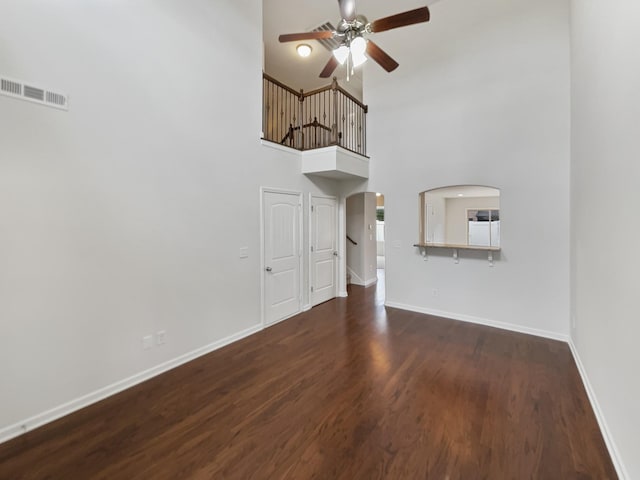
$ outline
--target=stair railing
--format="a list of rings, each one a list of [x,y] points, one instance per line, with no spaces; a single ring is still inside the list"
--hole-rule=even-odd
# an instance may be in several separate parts
[[[301,150],[306,150],[336,145],[366,157],[366,116],[369,108],[339,86],[337,81],[334,77],[332,84],[309,92],[297,91],[264,73],[263,76],[263,139]]]

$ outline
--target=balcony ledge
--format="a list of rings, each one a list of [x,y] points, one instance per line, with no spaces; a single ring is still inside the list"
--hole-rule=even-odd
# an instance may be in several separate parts
[[[302,151],[302,173],[308,175],[316,175],[340,180],[357,179],[369,179],[369,158],[355,153],[338,146],[330,146],[317,149]]]
[[[297,152],[301,158],[301,173],[308,175],[319,176],[339,180],[369,179],[369,158],[338,146],[331,146],[309,150],[301,151],[282,145],[264,140],[262,140],[262,144],[272,148],[285,150],[289,152]]]

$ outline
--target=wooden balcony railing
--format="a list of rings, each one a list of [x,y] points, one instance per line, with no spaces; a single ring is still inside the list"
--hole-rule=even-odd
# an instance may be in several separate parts
[[[334,77],[332,84],[309,92],[298,91],[263,73],[263,139],[301,150],[307,150],[336,145],[366,157],[366,116],[368,107],[340,87]]]

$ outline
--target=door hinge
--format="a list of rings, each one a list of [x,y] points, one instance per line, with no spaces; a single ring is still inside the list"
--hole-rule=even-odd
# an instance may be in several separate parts
[[[312,285],[311,287],[311,291],[313,294],[314,290],[314,288]]]
[[[310,251],[313,252],[314,252],[314,248],[312,244],[310,247]]]
[[[313,213],[314,209],[314,207],[312,204],[311,206],[311,210]]]

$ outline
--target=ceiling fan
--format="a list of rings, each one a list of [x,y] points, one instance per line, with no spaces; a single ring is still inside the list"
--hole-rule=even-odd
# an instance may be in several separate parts
[[[347,80],[350,73],[353,74],[353,68],[358,66],[365,62],[368,56],[374,60],[388,72],[395,70],[400,65],[376,44],[367,38],[371,33],[377,33],[405,26],[429,21],[430,15],[428,7],[423,7],[386,17],[370,22],[362,15],[356,15],[355,0],[338,0],[341,16],[341,20],[334,31],[317,31],[302,33],[284,34],[279,36],[279,41],[283,43],[304,40],[317,39],[335,39],[341,42],[340,46],[334,50],[333,54],[320,74],[320,78],[328,78],[340,64],[347,63]]]

